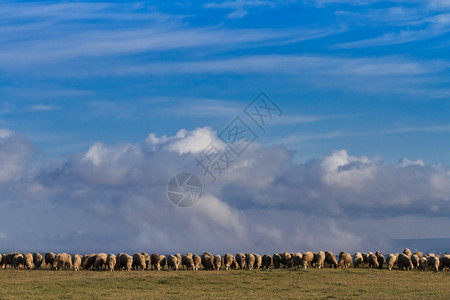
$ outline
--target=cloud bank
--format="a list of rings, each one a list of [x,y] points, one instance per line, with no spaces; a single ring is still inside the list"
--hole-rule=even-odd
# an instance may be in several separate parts
[[[345,150],[337,150],[325,157],[318,157],[302,163],[293,162],[293,152],[283,147],[253,144],[214,184],[204,176],[193,159],[210,141],[217,141],[217,133],[209,128],[199,128],[191,131],[181,129],[175,136],[161,137],[151,134],[141,143],[110,145],[96,143],[85,152],[75,154],[64,161],[31,159],[36,151],[32,142],[19,133],[7,130],[0,130],[0,204],[2,208],[0,239],[1,250],[46,250],[80,252],[100,251],[199,252],[208,250],[220,253],[243,251],[271,252],[284,250],[293,251],[328,249],[338,252],[344,249],[348,251],[381,249],[391,251],[390,238],[448,237],[450,205],[450,168],[404,158],[397,164],[391,164],[378,158],[352,156]],[[166,193],[167,184],[172,176],[185,171],[198,175],[204,186],[203,196],[197,204],[189,208],[177,208],[168,201]]]

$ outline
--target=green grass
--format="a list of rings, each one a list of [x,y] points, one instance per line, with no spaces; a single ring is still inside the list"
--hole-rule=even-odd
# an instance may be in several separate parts
[[[295,270],[275,269],[265,270],[197,271],[128,271],[115,272],[99,271],[82,271],[18,270],[0,270],[0,299],[86,299],[111,298],[124,299],[163,298],[175,299],[198,298],[235,299],[239,298],[252,299],[275,299],[280,298],[299,299],[366,298],[374,299],[397,298],[405,299],[418,298],[448,298],[450,294],[450,272],[431,272],[387,270],[351,269]]]

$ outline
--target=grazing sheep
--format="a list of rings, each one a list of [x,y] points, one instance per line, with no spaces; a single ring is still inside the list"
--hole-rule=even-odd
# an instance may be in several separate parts
[[[412,251],[411,253],[410,249],[406,248],[405,250],[404,248],[403,254],[404,254],[410,258],[412,257]]]
[[[47,254],[46,252],[44,256],[45,260],[45,263],[47,268],[51,268],[53,264],[53,262],[56,256],[55,254],[51,252],[47,252]]]
[[[181,262],[182,258],[180,253],[178,253],[174,255],[177,257],[178,264],[178,268],[182,267],[181,266]]]
[[[12,261],[12,265],[14,269],[23,269],[24,265],[23,267],[24,258],[22,254],[19,253],[14,255]]]
[[[193,259],[192,254],[188,253],[188,254],[182,256],[182,266],[188,270],[194,270],[194,263]]]
[[[234,257],[230,254],[226,253],[224,256],[224,262],[225,270],[229,270],[231,267],[234,261]]]
[[[167,258],[167,264],[169,269],[176,270],[178,269],[178,258],[174,255],[169,255]]]
[[[94,264],[94,269],[96,270],[103,269],[107,262],[107,254],[105,253],[100,253],[98,254],[97,255]]]
[[[142,268],[140,269],[145,270],[146,266],[145,257],[140,253],[136,253],[133,255],[133,259],[132,268],[135,269]]]
[[[152,268],[158,271],[161,269],[160,262],[160,255],[155,253],[153,253],[152,255],[151,253],[150,259]]]
[[[269,269],[272,261],[272,259],[270,255],[265,254],[264,256],[263,254],[262,261],[262,265],[263,269]]]
[[[419,259],[419,266],[421,270],[426,271],[427,269],[427,257],[423,256]]]
[[[114,254],[110,254],[107,256],[106,263],[107,269],[110,271],[114,271],[117,261],[116,256]]]
[[[394,268],[394,264],[397,262],[397,256],[394,254],[389,254],[386,260],[386,262],[388,270],[392,270]]]
[[[253,270],[253,269],[255,262],[255,258],[253,254],[249,253],[248,253],[246,254],[245,255],[245,260],[246,266],[248,270]]]
[[[274,267],[277,269],[280,268],[281,261],[281,257],[280,255],[276,253],[277,254],[273,254],[272,260],[273,260]]]
[[[326,251],[325,254],[325,261],[331,269],[331,267],[337,268],[338,267],[338,263],[336,259],[336,256],[330,251]]]
[[[79,271],[81,266],[82,258],[79,254],[75,254],[72,256],[72,260],[73,268],[75,271]]]
[[[236,263],[237,261],[237,265],[240,269],[244,269],[246,264],[245,257],[246,256],[242,253],[238,253],[235,255]]]
[[[432,270],[437,272],[439,269],[440,261],[438,256],[430,256],[427,261],[427,265],[432,268]]]
[[[415,252],[414,255],[417,255],[419,258],[420,261],[420,257],[421,258],[424,256],[422,252],[418,251],[419,252]]]
[[[193,258],[194,268],[195,271],[198,271],[199,268],[201,263],[201,258],[198,254],[194,254],[192,258]]]
[[[54,260],[52,265],[52,269],[56,270],[60,270],[71,269],[72,267],[72,260],[70,255],[66,253],[61,253],[57,254]]]
[[[377,257],[374,253],[368,255],[368,262],[369,268],[377,268],[379,267],[379,263],[378,262]]]
[[[160,263],[161,269],[165,269],[163,268],[165,267],[167,263],[167,259],[165,255],[160,255]]]
[[[144,252],[140,253],[144,256],[145,261],[146,269],[149,269],[150,267],[150,255],[148,253]]]
[[[412,263],[411,259],[408,255],[404,253],[401,253],[398,255],[397,262],[399,269],[409,270],[413,270],[414,267]],[[406,248],[405,250],[407,250]]]
[[[220,255],[215,255],[213,261],[215,271],[216,270],[220,270],[221,267],[222,259]]]
[[[284,266],[284,268],[290,268],[292,265],[292,259],[293,259],[292,255],[288,252],[283,252],[281,256],[281,262]]]
[[[418,257],[415,253],[413,256],[412,254],[411,260],[414,268],[417,269],[418,269],[420,264],[420,260],[419,255]]]
[[[262,264],[262,258],[259,254],[253,253],[253,254],[255,258],[255,262],[253,268],[256,269],[260,269]]]
[[[40,269],[43,262],[43,257],[39,252],[38,254],[37,252],[33,254],[33,261],[35,268],[36,269]]]
[[[23,256],[23,262],[24,268],[30,269],[34,269],[33,256],[31,253],[24,253]]]
[[[313,266],[320,269],[324,267],[325,257],[325,253],[322,251],[318,251],[320,252],[314,253]]]
[[[93,268],[97,257],[97,254],[90,254],[88,255],[83,256],[82,260],[82,264],[81,265],[84,270],[89,270],[92,266]]]
[[[339,264],[338,262],[339,268],[346,268],[350,267],[352,260],[352,258],[350,254],[346,252],[341,252],[339,255]]]
[[[311,263],[313,262],[314,258],[314,253],[310,251],[302,253],[302,255],[301,264],[302,268],[307,269],[309,267],[311,267]]]
[[[441,271],[445,269],[445,270],[449,270],[450,268],[450,255],[443,255],[441,259],[440,258],[440,263],[439,270]]]
[[[205,252],[201,257],[201,262],[205,270],[214,270],[214,257],[211,253],[207,252]]]
[[[120,270],[124,269],[128,271],[130,271],[132,267],[133,261],[133,257],[127,254],[123,253],[119,253],[116,258],[116,265],[118,270]]]
[[[363,256],[363,260],[362,264],[368,264],[368,258],[370,253],[363,253],[362,256]]]
[[[302,259],[302,254],[300,253],[296,253],[293,257],[293,265],[295,268],[299,268],[301,267]]]
[[[363,262],[363,257],[361,252],[356,252],[353,257],[353,266],[356,268],[360,266]]]
[[[376,255],[378,263],[379,270],[380,269],[382,269],[383,265],[385,262],[385,258],[378,250]]]

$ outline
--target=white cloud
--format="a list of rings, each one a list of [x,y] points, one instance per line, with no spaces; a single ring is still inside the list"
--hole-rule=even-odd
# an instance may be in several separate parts
[[[24,162],[33,147],[31,143],[16,133],[5,130],[1,132],[0,162],[3,166],[11,159],[9,149],[21,154],[17,160],[22,167],[8,171],[7,182],[0,182],[0,200],[3,216],[0,220],[4,235],[15,238],[5,240],[5,248],[87,252],[94,251],[138,251],[142,249],[166,253],[209,250],[218,253],[244,251],[266,252],[315,250],[350,251],[376,248],[391,251],[389,238],[409,237],[423,237],[423,230],[418,230],[415,236],[403,222],[414,222],[414,228],[429,228],[431,223],[446,216],[450,211],[450,169],[440,166],[431,166],[419,160],[415,161],[404,159],[398,164],[392,165],[378,158],[351,155],[344,150],[336,151],[325,157],[314,158],[304,163],[292,162],[293,153],[282,147],[255,145],[249,147],[227,172],[214,183],[196,166],[193,158],[202,146],[217,138],[215,132],[208,128],[200,128],[192,131],[181,130],[174,136],[158,137],[151,133],[144,143],[108,145],[98,143],[60,163],[47,163],[32,167]],[[167,184],[171,177],[183,171],[192,173],[199,177],[204,187],[203,196],[194,207],[180,208],[170,203],[166,194]],[[448,237],[446,227],[434,228],[433,236]],[[397,223],[396,231],[389,228]],[[29,150],[20,152],[20,148]]]

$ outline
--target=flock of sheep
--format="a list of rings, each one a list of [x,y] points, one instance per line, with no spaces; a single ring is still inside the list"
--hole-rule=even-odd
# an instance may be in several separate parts
[[[253,253],[238,253],[234,256],[230,254],[216,255],[206,252],[201,256],[189,253],[182,255],[178,254],[165,256],[157,254],[137,253],[132,256],[122,253],[117,255],[104,253],[84,255],[62,253],[56,254],[49,252],[43,256],[39,253],[22,253],[18,252],[0,255],[0,268],[29,269],[41,269],[45,261],[45,269],[60,270],[99,270],[106,269],[111,271],[116,270],[147,269],[160,270],[165,268],[175,270],[180,268],[197,271],[202,266],[205,270],[236,269],[267,269],[271,267],[278,268],[315,268],[333,267],[338,268],[360,267],[364,266],[382,269],[385,264],[388,270],[392,270],[396,265],[398,269],[408,270],[419,269],[424,271],[428,269],[439,271],[450,269],[450,255],[437,256],[431,253],[424,255],[420,251],[413,254],[406,248],[403,253],[389,254],[386,259],[379,251],[366,253],[356,252],[353,257],[348,252],[340,252],[338,259],[331,251],[312,253],[314,252],[292,253],[286,252],[263,256]]]

